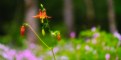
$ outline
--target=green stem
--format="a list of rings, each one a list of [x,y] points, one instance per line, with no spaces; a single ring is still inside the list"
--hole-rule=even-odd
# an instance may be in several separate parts
[[[36,36],[47,48],[51,49],[39,36],[29,24],[26,24],[26,26],[28,26]]]
[[[54,56],[54,60],[56,60],[55,57],[55,55],[52,48],[49,47],[39,36],[29,24],[24,24],[29,27],[39,40],[49,49],[52,50],[53,56]]]
[[[52,47],[51,51],[52,49],[52,53],[54,57],[54,60],[56,60],[55,55]]]

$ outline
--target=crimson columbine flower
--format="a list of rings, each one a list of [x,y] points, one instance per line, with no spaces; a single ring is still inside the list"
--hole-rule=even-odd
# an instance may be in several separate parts
[[[20,31],[21,36],[24,36],[25,30],[25,26],[21,26]]]
[[[34,18],[40,18],[42,23],[43,23],[43,19],[47,18],[51,18],[48,16],[47,17],[46,10],[47,9],[42,9],[44,10],[40,10],[39,15],[38,13],[35,17],[34,15]]]

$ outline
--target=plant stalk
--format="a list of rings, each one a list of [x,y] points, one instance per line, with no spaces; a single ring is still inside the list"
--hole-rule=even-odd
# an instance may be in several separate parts
[[[24,24],[29,27],[35,35],[46,47],[51,50],[54,58],[54,60],[56,60],[55,55],[52,47],[51,49],[39,36],[29,24]]]
[[[51,50],[54,57],[54,60],[56,60],[54,52],[52,47],[52,49]]]

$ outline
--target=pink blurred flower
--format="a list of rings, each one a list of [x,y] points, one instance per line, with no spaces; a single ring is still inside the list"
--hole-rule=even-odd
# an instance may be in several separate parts
[[[36,60],[43,60],[43,57],[41,56]]]
[[[105,59],[108,60],[110,59],[110,54],[108,52],[105,56]]]
[[[76,34],[75,32],[71,32],[70,35],[71,38],[75,38]]]
[[[27,50],[29,49],[25,50],[22,52],[18,52],[20,53],[16,56],[16,60],[21,60],[25,58],[25,59],[30,60],[37,60],[36,56],[29,50]]]
[[[56,53],[59,51],[59,47],[55,47],[53,50],[55,54]]]
[[[87,51],[91,49],[90,48],[87,44],[85,47],[85,51],[86,49]]]
[[[2,53],[2,55],[5,59],[10,60],[14,60],[16,53],[16,51],[14,50],[8,50],[10,51],[6,51]]]
[[[96,27],[92,27],[91,30],[93,32],[97,31],[96,30]]]
[[[116,31],[116,32],[113,33],[115,37],[119,39],[120,41],[121,39],[121,34]]]
[[[48,51],[47,54],[51,56],[53,55],[52,51]]]
[[[29,46],[29,48],[33,49],[37,47],[36,46],[34,43],[31,43]]]
[[[100,36],[100,34],[99,33],[95,33],[93,36],[93,38],[96,38]]]
[[[24,56],[22,53],[22,51],[20,51],[20,53],[19,51],[17,55],[16,53],[16,60],[22,60]]]
[[[60,60],[69,60],[67,56],[61,56]]]
[[[4,45],[0,44],[0,49],[2,49],[4,51],[8,51],[9,49],[9,47],[7,47]]]

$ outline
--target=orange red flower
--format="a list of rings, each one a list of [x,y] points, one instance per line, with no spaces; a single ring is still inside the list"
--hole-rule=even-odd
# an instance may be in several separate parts
[[[43,19],[47,18],[51,18],[48,16],[47,17],[46,10],[47,9],[42,9],[44,10],[40,10],[39,15],[38,13],[35,17],[34,15],[34,18],[40,18],[42,23],[43,23]]]
[[[61,36],[59,32],[57,35],[58,36],[56,36],[58,41],[62,40],[61,39]]]

